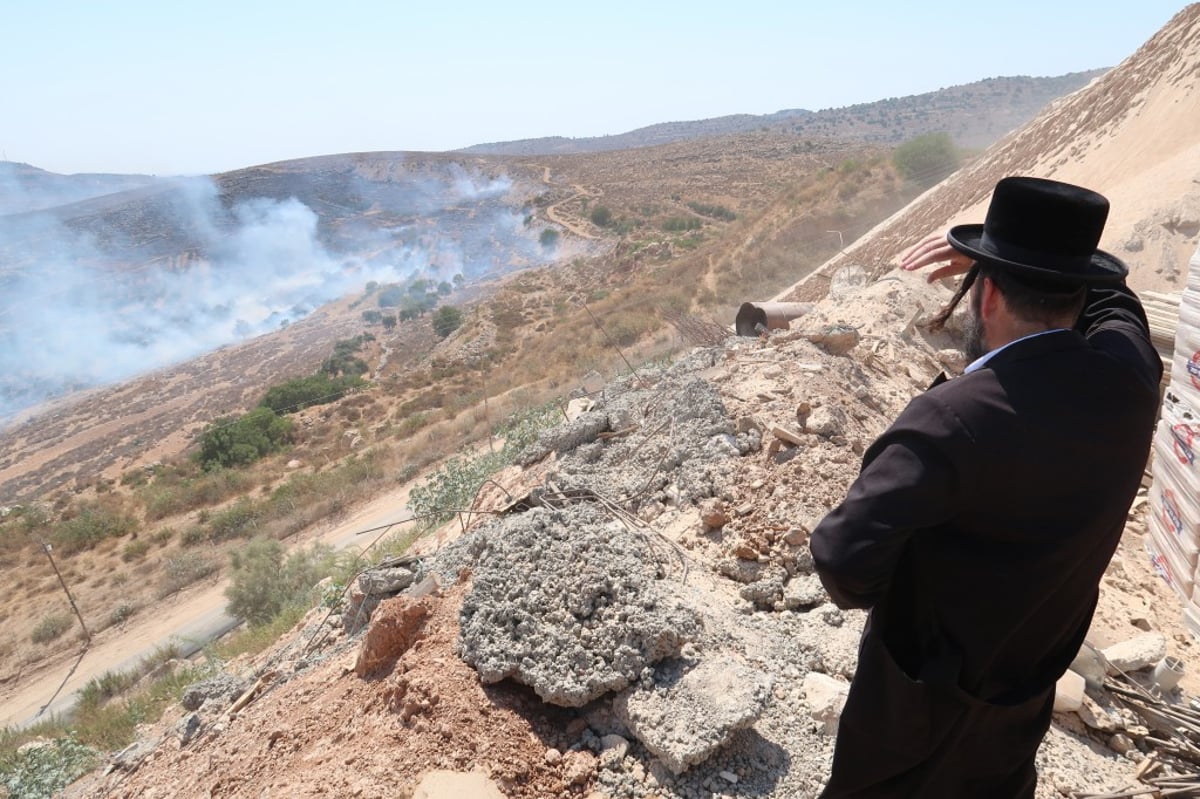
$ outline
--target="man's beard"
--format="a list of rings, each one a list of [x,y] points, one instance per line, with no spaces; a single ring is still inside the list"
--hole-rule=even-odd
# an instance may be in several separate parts
[[[963,348],[968,363],[972,362],[986,354],[988,350],[984,340],[984,332],[980,314],[981,296],[977,284],[975,288],[971,293],[970,304],[970,310],[965,321]]]

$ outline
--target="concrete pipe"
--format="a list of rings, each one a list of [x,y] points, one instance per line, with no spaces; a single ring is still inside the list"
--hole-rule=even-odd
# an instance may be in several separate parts
[[[764,302],[745,302],[740,307],[735,320],[736,333],[740,336],[756,336],[771,329],[787,329],[791,320],[799,317],[811,311],[812,303]]]

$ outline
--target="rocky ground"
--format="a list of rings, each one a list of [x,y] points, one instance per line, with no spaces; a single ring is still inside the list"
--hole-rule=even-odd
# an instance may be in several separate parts
[[[928,335],[912,322],[940,305],[948,293],[914,276],[892,273],[873,283],[851,268],[835,275],[829,297],[787,331],[694,351],[667,368],[639,370],[573,405],[572,421],[544,435],[517,466],[497,476],[486,510],[464,534],[456,522],[418,545],[415,560],[392,564],[356,584],[339,614],[317,608],[278,647],[254,660],[228,664],[223,674],[191,690],[180,707],[105,768],[72,787],[74,797],[261,796],[758,797],[814,797],[828,773],[840,702],[854,668],[864,615],[833,607],[812,571],[807,532],[845,492],[864,448],[939,371],[962,368],[950,334]],[[1059,713],[1039,755],[1040,798],[1125,787],[1148,749],[1145,728],[1098,689],[1079,712]],[[1181,625],[1180,602],[1152,571],[1142,545],[1145,504],[1139,501],[1105,583],[1090,642],[1101,649],[1142,634],[1192,667],[1197,646]],[[1200,686],[1189,672],[1179,702]]]

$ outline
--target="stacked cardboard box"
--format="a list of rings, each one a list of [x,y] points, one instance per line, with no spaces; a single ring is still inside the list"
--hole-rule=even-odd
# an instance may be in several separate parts
[[[1199,248],[1190,263],[1188,286],[1180,296],[1174,351],[1169,370],[1169,381],[1164,391],[1162,409],[1153,440],[1151,473],[1153,478],[1149,493],[1149,531],[1146,546],[1156,570],[1176,591],[1184,603],[1185,620],[1194,631],[1200,633],[1200,469],[1200,252]]]

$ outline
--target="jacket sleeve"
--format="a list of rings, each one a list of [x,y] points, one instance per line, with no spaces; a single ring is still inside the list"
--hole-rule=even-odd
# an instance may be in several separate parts
[[[1094,348],[1105,352],[1129,366],[1143,383],[1157,392],[1163,369],[1161,360],[1151,341],[1148,321],[1140,301],[1134,292],[1121,283],[1113,286],[1097,286],[1089,289],[1084,308],[1075,327],[1083,334]]]
[[[928,393],[917,397],[865,454],[863,468],[842,503],[829,513],[809,536],[816,571],[834,602],[841,608],[871,608],[888,592],[896,565],[911,538],[921,530],[943,524],[958,512],[963,480],[954,462],[952,441],[961,442],[968,437],[952,413]]]

